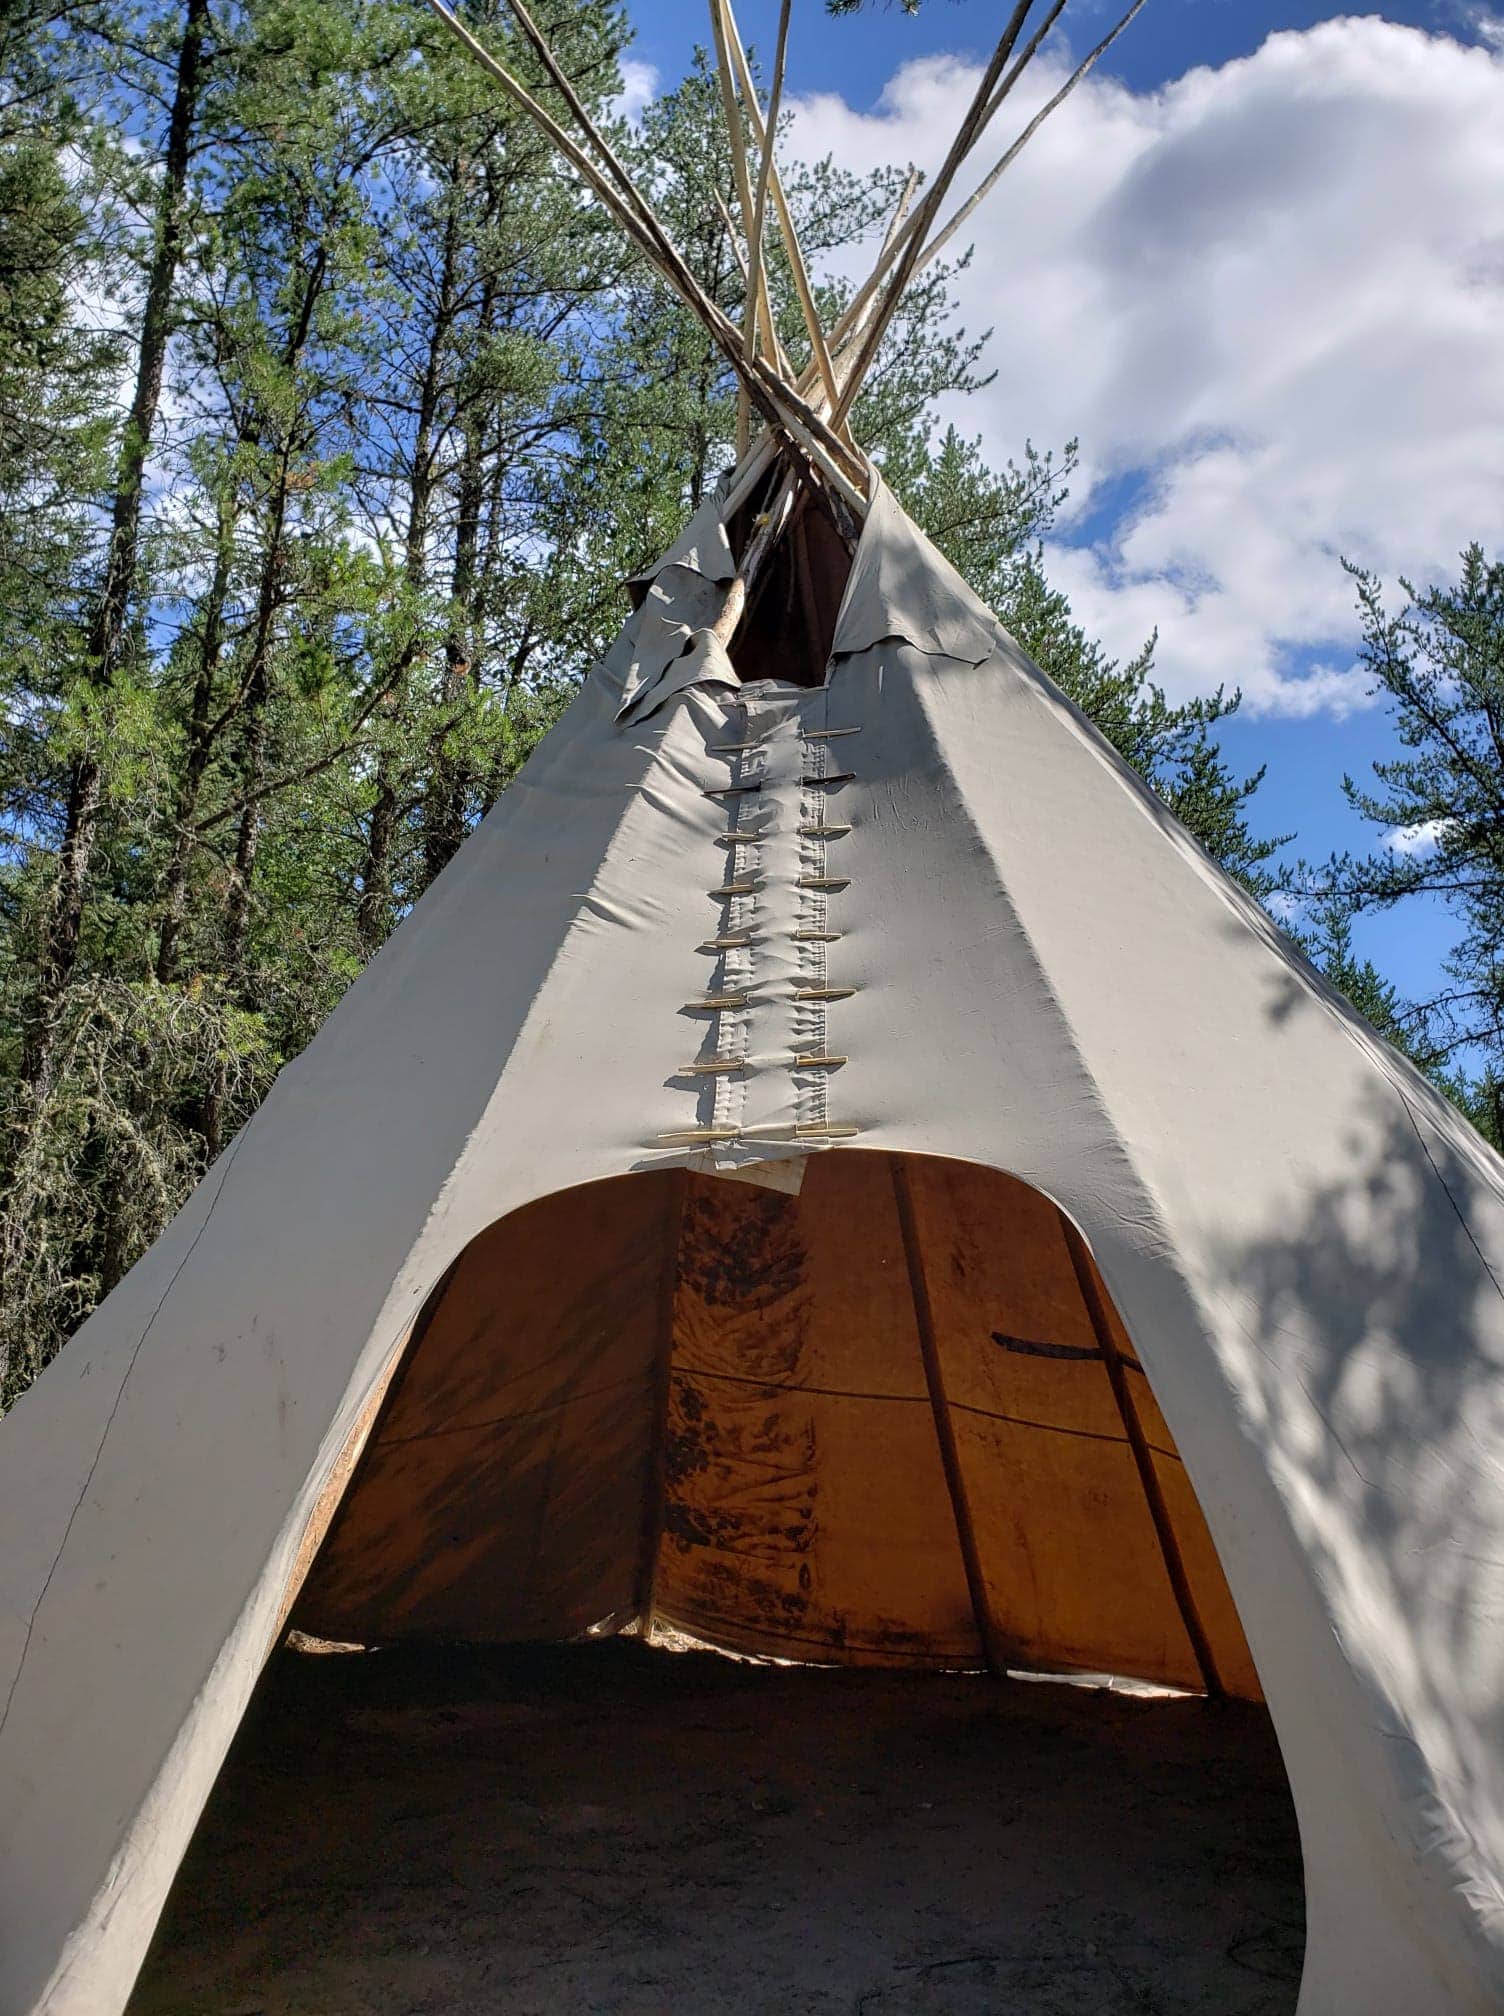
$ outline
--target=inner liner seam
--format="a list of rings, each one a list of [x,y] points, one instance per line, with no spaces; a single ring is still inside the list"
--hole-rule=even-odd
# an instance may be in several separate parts
[[[478,1433],[535,1420],[568,1408],[611,1396],[625,1389],[642,1383],[642,1373],[634,1372],[601,1387],[580,1393],[571,1393],[558,1400],[543,1403],[535,1407],[492,1417],[473,1423],[455,1423],[402,1435],[383,1435],[373,1446],[375,1452],[471,1433]]]
[[[929,1395],[881,1393],[763,1381],[691,1366],[675,1365],[674,1378],[743,1386],[762,1394],[804,1394],[866,1402],[930,1406]],[[948,1397],[948,1406],[955,1411],[1008,1425],[1106,1443],[1125,1449],[1132,1448],[1126,1436],[1022,1417]],[[1182,1464],[1177,1451],[1162,1448],[1145,1439],[1145,1446],[1165,1461]]]

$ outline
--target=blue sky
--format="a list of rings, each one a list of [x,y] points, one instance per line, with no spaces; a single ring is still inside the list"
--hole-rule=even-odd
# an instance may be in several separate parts
[[[1333,7],[1316,0],[1152,0],[1112,53],[1111,68],[1133,90],[1154,89],[1196,65],[1219,65],[1254,50],[1272,31],[1307,28],[1343,13],[1374,15],[1429,31],[1471,38],[1481,10],[1460,0],[1415,0],[1409,5]],[[897,5],[872,0],[859,18],[831,19],[819,0],[797,0],[790,46],[790,83],[795,90],[839,89],[854,105],[875,100],[899,62],[944,51],[990,54],[989,27],[1001,18],[1002,9],[988,0],[926,0],[917,16],[906,16]],[[676,73],[693,41],[710,41],[705,0],[627,0],[637,31],[637,54],[667,77]],[[778,14],[777,0],[740,0],[735,10],[745,38],[771,48]],[[1087,46],[1127,4],[1109,5],[1107,0],[1072,0],[1062,24],[1090,24],[1076,39]]]
[[[1265,831],[1295,830],[1309,858],[1371,838],[1346,810],[1339,784],[1394,747],[1386,720],[1352,671],[1357,636],[1341,554],[1384,573],[1437,579],[1469,538],[1504,551],[1504,375],[1497,363],[1504,318],[1504,11],[1475,0],[1423,0],[1350,14],[1312,0],[1151,0],[1100,71],[1038,139],[976,217],[976,255],[958,290],[969,327],[993,327],[997,387],[950,414],[997,459],[1079,435],[1083,462],[1072,513],[1050,555],[1051,573],[1095,632],[1124,653],[1157,627],[1162,675],[1173,694],[1239,684],[1249,698],[1225,739],[1238,764],[1269,769],[1256,814]],[[979,0],[927,0],[917,19],[876,3],[856,19],[830,20],[816,0],[797,0],[790,61],[794,148],[863,167],[913,159],[931,167],[972,87],[1000,10]],[[1407,993],[1431,993],[1451,934],[1444,914],[1407,911],[1363,925],[1361,944]],[[703,0],[632,0],[641,88],[677,77],[709,26]],[[1119,11],[1102,0],[1073,0],[1037,89],[1041,94]],[[777,0],[737,0],[743,35],[770,48]]]

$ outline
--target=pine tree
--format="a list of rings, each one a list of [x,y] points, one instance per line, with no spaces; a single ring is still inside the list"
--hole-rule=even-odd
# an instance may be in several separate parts
[[[1504,1146],[1504,815],[1504,566],[1474,544],[1462,554],[1458,581],[1421,590],[1403,581],[1405,603],[1391,614],[1379,578],[1351,565],[1362,628],[1362,659],[1375,694],[1385,699],[1404,755],[1373,763],[1371,785],[1343,778],[1347,802],[1384,837],[1368,855],[1344,854],[1316,867],[1302,862],[1285,878],[1288,891],[1349,932],[1351,918],[1429,899],[1447,906],[1460,935],[1444,966],[1445,984],[1431,999],[1408,1003],[1386,993],[1376,1024],[1427,1069],[1495,1145]]]
[[[17,1392],[163,1226],[210,1161],[491,805],[622,623],[622,579],[660,553],[736,453],[736,390],[722,358],[416,0],[81,0],[56,20],[47,5],[0,28],[0,409],[0,579],[9,607],[0,765],[8,823],[0,873],[0,1035],[7,1158],[0,1212],[0,1402]],[[896,320],[853,419],[888,479],[1048,667],[1227,862],[1256,882],[1267,850],[1244,820],[1250,791],[1223,768],[1212,731],[1225,703],[1175,710],[1152,687],[1149,656],[1119,668],[1085,637],[1043,579],[1039,556],[1072,456],[989,472],[973,444],[933,433],[935,402],[985,384],[984,339],[956,326],[940,266]],[[733,187],[718,91],[704,56],[630,128],[612,126],[709,291],[740,321],[745,290],[738,218],[705,197]],[[787,163],[790,200],[817,276],[884,231],[904,177]],[[542,24],[600,117],[610,120],[626,26],[609,0],[555,0]],[[767,269],[780,344],[802,365],[809,346],[786,251],[774,230]],[[488,0],[474,17],[538,91],[552,90]],[[844,291],[816,277],[827,322]]]
[[[1264,771],[1241,779],[1229,768],[1215,740],[1216,725],[1236,711],[1240,696],[1222,691],[1173,706],[1152,678],[1154,639],[1126,664],[1112,659],[1076,622],[1065,597],[1047,585],[1042,551],[1076,464],[1076,444],[1068,443],[1059,462],[1028,448],[1021,464],[995,473],[984,464],[978,446],[950,428],[932,452],[916,457],[899,492],[912,514],[1031,656],[1155,790],[1206,851],[1256,896],[1267,896],[1276,885],[1270,862],[1292,836],[1258,836],[1247,816]]]

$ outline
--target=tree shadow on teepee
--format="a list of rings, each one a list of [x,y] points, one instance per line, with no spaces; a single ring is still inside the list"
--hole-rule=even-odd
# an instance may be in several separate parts
[[[749,249],[742,325],[709,302],[519,4],[547,106],[434,4],[708,329],[744,392],[739,464],[697,515],[559,724],[173,1222],[0,1426],[0,2016],[117,2016],[257,1679],[287,1625],[358,1644],[564,1641],[676,1629],[746,1658],[953,1673],[1005,1703],[1041,1693],[969,1671],[1103,1673],[1269,1705],[1299,1815],[1308,1908],[1301,2014],[1486,2016],[1504,1999],[1503,1418],[1504,1187],[1496,1161],[1349,1015],[1072,710],[909,522],[851,439],[847,416],[905,282],[946,235],[939,215],[958,170],[1062,8],[1019,0],[941,172],[894,220],[874,273],[828,332],[801,298],[811,361],[795,376],[763,311],[758,215],[782,216],[776,167],[725,0],[714,14]],[[1013,1970],[977,1992],[1110,2003]],[[1236,2008],[1223,1983],[1200,1984],[1199,2007]]]
[[[1504,1744],[1504,1703],[1459,1686],[1459,1676],[1490,1668],[1504,1571],[1482,1482],[1494,1474],[1504,1383],[1504,1349],[1484,1342],[1497,1336],[1504,1272],[1496,1231],[1501,1184],[1496,1159],[1453,1109],[1399,1061],[1326,982],[1302,964],[1268,978],[1263,1011],[1281,1031],[1336,1020],[1370,1051],[1375,1067],[1365,1100],[1349,1114],[1340,1143],[1343,1178],[1301,1192],[1286,1217],[1221,1240],[1220,1266],[1237,1286],[1239,1328],[1264,1346],[1247,1359],[1243,1406],[1274,1460],[1298,1464],[1306,1479],[1299,1539],[1339,1616],[1365,1616],[1387,1654],[1364,1674],[1380,1698],[1398,1684],[1423,1694],[1427,1719],[1462,1781],[1482,1784]],[[1437,1324],[1438,1284],[1448,1283],[1448,1321]],[[1320,1312],[1322,1349],[1310,1350],[1314,1312]],[[1349,1535],[1371,1535],[1374,1545],[1355,1551]]]

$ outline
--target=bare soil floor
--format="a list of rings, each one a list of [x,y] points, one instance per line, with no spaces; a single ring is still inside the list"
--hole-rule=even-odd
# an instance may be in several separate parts
[[[223,1774],[130,2007],[130,2016],[617,2016],[1291,2016],[1304,1935],[1300,1859],[1286,1782],[1266,1715],[1253,1709],[988,1679],[759,1666],[617,1640],[522,1653],[278,1654]]]

